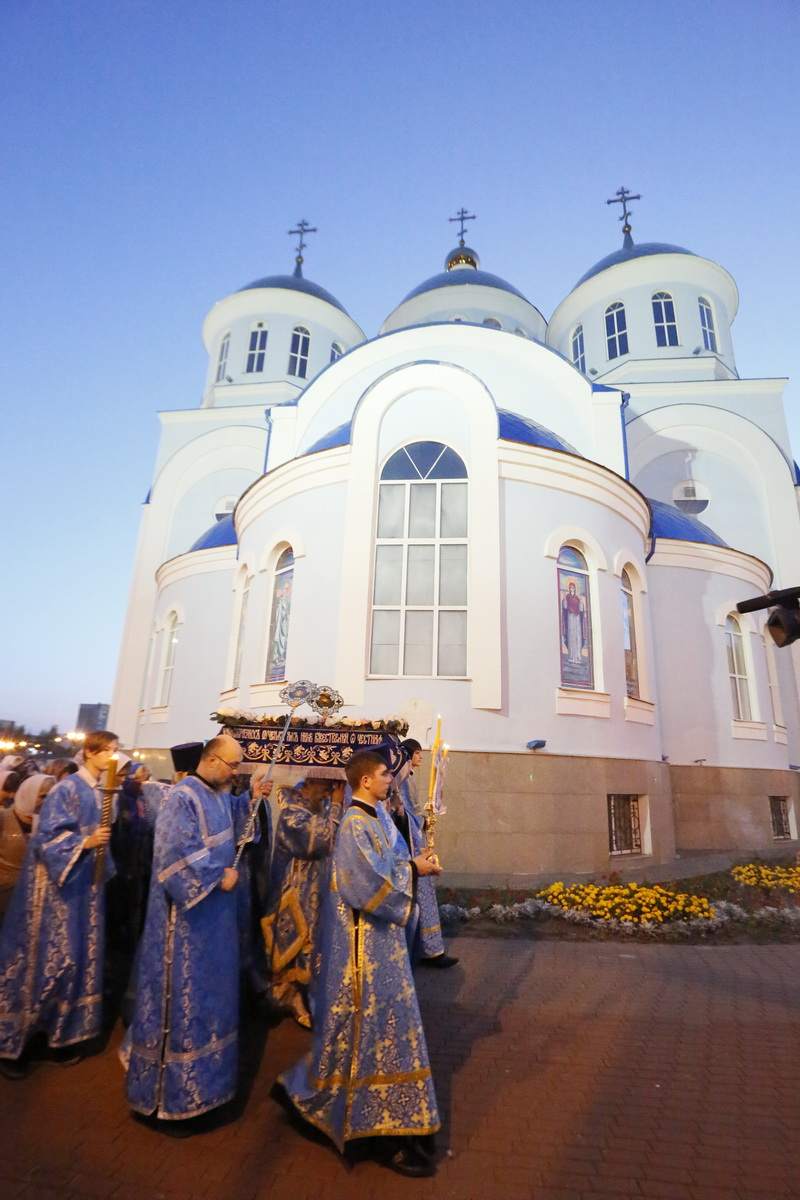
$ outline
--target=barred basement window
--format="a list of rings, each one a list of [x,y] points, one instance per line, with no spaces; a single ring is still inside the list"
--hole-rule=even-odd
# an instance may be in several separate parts
[[[789,819],[787,798],[782,796],[770,796],[769,800],[773,835],[774,839],[791,839],[791,833]]]
[[[609,852],[613,855],[634,855],[642,853],[641,831],[638,795],[611,794],[607,796],[608,806]]]

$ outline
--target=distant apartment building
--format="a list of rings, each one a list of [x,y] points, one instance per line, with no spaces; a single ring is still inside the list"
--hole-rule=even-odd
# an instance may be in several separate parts
[[[85,733],[106,728],[109,714],[109,704],[99,703],[95,704],[81,704],[76,723],[76,730]]]

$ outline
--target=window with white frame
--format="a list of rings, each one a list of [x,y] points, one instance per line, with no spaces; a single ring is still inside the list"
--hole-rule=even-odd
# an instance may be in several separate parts
[[[609,842],[609,852],[613,855],[637,855],[643,853],[640,802],[639,795],[621,794],[608,794],[607,799]]]
[[[239,606],[236,643],[234,657],[234,664],[232,680],[231,684],[232,688],[238,688],[240,683],[243,648],[251,581],[251,577],[246,574],[242,584]]]
[[[573,332],[572,337],[572,362],[581,372],[586,373],[584,330],[582,325],[578,325]]]
[[[230,345],[230,334],[228,331],[223,338],[220,347],[216,371],[215,382],[219,383],[225,379],[227,367],[227,362]]]
[[[279,556],[274,570],[265,680],[269,682],[282,681],[286,676],[286,661],[288,645],[288,634],[291,609],[293,586],[294,558],[292,547],[287,547]]]
[[[769,801],[773,838],[783,840],[792,838],[789,814],[788,798],[784,796],[770,796]]]
[[[607,356],[610,360],[628,353],[628,338],[625,309],[622,302],[615,302],[605,310],[605,321],[607,348]]]
[[[372,617],[369,670],[372,675],[465,677],[467,673],[468,525],[466,466],[456,452],[442,443],[423,440],[403,447],[390,457],[383,469],[379,486],[372,604]]]
[[[590,579],[586,559],[578,549],[569,545],[563,545],[559,552],[557,563],[561,659],[561,686],[594,689],[593,663],[593,640],[590,597]]]
[[[164,633],[165,642],[164,647],[163,662],[157,702],[158,707],[168,706],[174,669],[178,641],[179,627],[178,614],[173,611],[170,615]]]
[[[698,300],[704,348],[713,352],[717,352],[717,341],[711,304],[706,298],[701,296]]]
[[[784,723],[775,655],[775,644],[765,625],[762,635],[762,642],[764,650],[773,718],[774,725],[783,727]]]
[[[332,342],[331,347],[330,362],[333,362],[340,358],[345,353],[342,345],[337,342]]]
[[[748,721],[752,720],[749,685],[746,664],[743,633],[737,618],[730,614],[727,619],[725,632],[732,705],[734,719]]]
[[[621,599],[623,630],[623,641],[625,661],[627,695],[632,698],[640,698],[639,679],[639,672],[634,607],[633,587],[627,570],[623,569],[621,573]]]
[[[673,299],[670,293],[663,291],[658,291],[652,295],[652,304],[657,346],[662,347],[679,345],[678,332]]]
[[[268,333],[262,322],[251,330],[246,363],[246,373],[258,373],[263,372]]]
[[[488,317],[483,320],[483,325],[493,328],[500,329],[502,328],[501,322],[497,319],[493,317]]]
[[[288,375],[303,378],[307,377],[310,342],[310,333],[308,329],[302,326],[296,326],[292,332],[288,370]]]

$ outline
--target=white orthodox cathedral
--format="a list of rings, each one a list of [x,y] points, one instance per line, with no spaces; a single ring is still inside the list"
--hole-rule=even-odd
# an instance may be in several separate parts
[[[446,816],[439,822],[437,847],[453,880],[516,882],[611,869],[620,862],[666,863],[683,850],[747,850],[792,844],[800,811],[800,655],[765,638],[766,612],[738,616],[736,602],[800,583],[799,485],[782,406],[783,380],[738,377],[731,331],[738,304],[737,284],[723,267],[678,245],[633,242],[625,208],[624,245],[588,269],[547,321],[517,286],[482,269],[477,253],[462,241],[437,273],[410,292],[373,335],[366,335],[329,292],[302,276],[303,221],[295,273],[258,279],[213,305],[202,330],[210,367],[200,408],[165,412],[152,489],[145,502],[110,722],[126,746],[155,757],[167,746],[213,735],[209,712],[221,708],[279,715],[285,681],[307,678],[339,690],[347,716],[408,718],[411,736],[429,746],[438,713],[450,748]]]

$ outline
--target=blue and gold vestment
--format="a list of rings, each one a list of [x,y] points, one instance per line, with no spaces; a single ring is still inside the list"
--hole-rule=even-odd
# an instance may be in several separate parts
[[[153,868],[146,921],[137,961],[138,976],[133,1019],[123,1049],[123,1061],[127,1060],[127,1099],[133,1110],[165,1119],[191,1118],[232,1099],[236,1086],[239,984],[239,943],[236,889],[225,892],[219,888],[225,868],[233,865],[238,839],[244,835],[250,810],[250,793],[237,797],[214,790],[197,777],[189,777],[171,789],[156,822]]]
[[[419,910],[419,936],[422,957],[431,958],[444,953],[444,948],[435,883],[435,876],[423,876],[417,880],[417,898]],[[408,818],[412,856],[419,856],[427,847],[427,838],[423,829],[423,818],[419,817],[414,809],[403,804]]]
[[[23,868],[15,888],[0,933],[0,1057],[18,1058],[31,1034],[44,1030],[52,1047],[63,1047],[98,1036],[102,1026],[104,934],[104,885],[94,886],[95,849],[84,850],[84,842],[101,824],[102,796],[84,770],[58,782],[44,799],[36,832],[30,838]],[[110,853],[105,854],[105,881],[115,872]]]
[[[355,803],[345,814],[337,836],[322,931],[320,975],[314,993],[315,1024],[311,1054],[280,1078],[298,1113],[329,1136],[341,1151],[348,1140],[375,1135],[426,1135],[438,1130],[440,1123],[428,1056],[406,943],[405,928],[414,904],[412,863],[396,854],[379,819]]]

